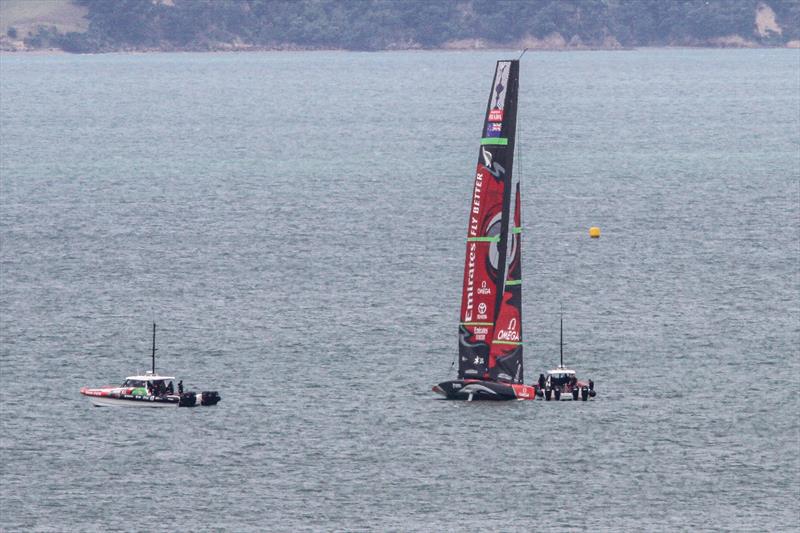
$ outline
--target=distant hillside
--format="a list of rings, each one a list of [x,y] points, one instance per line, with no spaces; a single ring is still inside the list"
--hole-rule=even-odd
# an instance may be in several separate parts
[[[88,30],[89,24],[87,17],[89,11],[86,6],[79,5],[69,0],[0,0],[0,33],[8,38],[10,29],[14,40],[22,44],[23,39],[27,36],[36,34],[41,27],[53,27],[59,32],[63,34],[71,32],[84,32]]]
[[[4,33],[0,45],[4,49],[57,48],[72,52],[100,52],[138,50],[348,49],[359,50],[514,47],[551,48],[612,48],[646,46],[800,46],[800,0],[112,0],[0,0],[0,26]]]

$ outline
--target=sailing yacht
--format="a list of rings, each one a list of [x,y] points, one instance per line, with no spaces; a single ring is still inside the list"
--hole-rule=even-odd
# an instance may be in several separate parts
[[[433,391],[455,400],[533,400],[536,396],[536,388],[523,384],[523,347],[521,317],[521,239],[520,184],[512,176],[515,141],[519,74],[519,59],[497,61],[483,124],[472,196],[469,207],[459,332],[458,379],[443,382],[433,386]]]

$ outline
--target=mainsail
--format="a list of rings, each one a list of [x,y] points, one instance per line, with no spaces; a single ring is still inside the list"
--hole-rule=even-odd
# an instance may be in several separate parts
[[[519,64],[518,59],[497,62],[483,127],[472,199],[469,214],[459,334],[459,379],[478,379],[522,383],[521,305],[519,284],[520,258],[519,233],[510,232],[510,221],[513,159],[515,139]],[[519,228],[519,201],[517,193],[514,227]]]

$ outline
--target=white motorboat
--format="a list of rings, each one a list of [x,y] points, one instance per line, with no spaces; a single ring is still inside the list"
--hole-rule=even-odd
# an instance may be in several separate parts
[[[175,384],[176,377],[156,374],[155,369],[155,338],[156,326],[154,322],[153,327],[152,370],[142,375],[136,375],[127,377],[122,385],[109,385],[95,388],[83,387],[79,391],[95,406],[136,407],[191,407],[199,405],[205,406],[217,404],[221,399],[217,391],[206,391],[200,392],[184,391],[182,380]]]

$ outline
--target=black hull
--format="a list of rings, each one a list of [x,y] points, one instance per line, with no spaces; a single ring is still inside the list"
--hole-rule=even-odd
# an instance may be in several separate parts
[[[499,401],[522,400],[533,400],[536,396],[534,388],[526,385],[477,380],[453,380],[440,383],[434,386],[432,390],[442,395],[449,400],[476,401]]]

